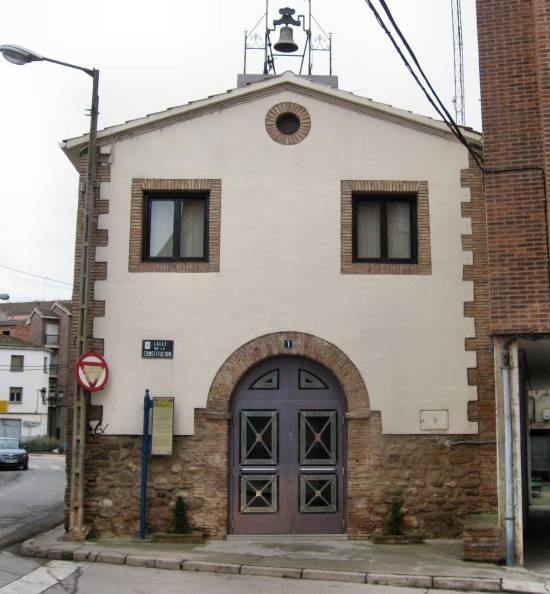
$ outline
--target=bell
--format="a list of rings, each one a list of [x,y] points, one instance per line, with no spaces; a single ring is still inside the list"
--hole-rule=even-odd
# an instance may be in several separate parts
[[[293,32],[290,26],[285,26],[281,28],[279,41],[274,45],[274,50],[284,53],[289,53],[294,52],[298,50],[298,45],[294,42],[293,37]]]

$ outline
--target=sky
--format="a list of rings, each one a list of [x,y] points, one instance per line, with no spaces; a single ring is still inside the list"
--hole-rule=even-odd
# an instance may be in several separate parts
[[[236,87],[236,75],[242,72],[244,31],[252,29],[265,11],[265,0],[200,0],[155,0],[96,0],[92,3],[79,0],[30,0],[3,3],[0,24],[0,43],[21,45],[47,57],[100,70],[100,129]],[[0,176],[0,293],[8,293],[11,301],[70,299],[73,271],[77,186],[77,173],[59,147],[59,141],[86,133],[90,127],[87,113],[91,100],[91,78],[84,73],[41,61],[18,67],[0,58]],[[433,116],[433,110],[381,30],[364,0],[312,0],[312,13],[325,31],[333,33],[333,73],[339,77],[339,88],[421,114]],[[386,0],[396,20],[414,50],[430,81],[451,113],[454,90],[451,0]],[[466,124],[480,130],[481,126],[475,11],[475,0],[462,0],[466,102]],[[270,0],[270,22],[279,16],[278,9],[290,5],[299,14],[307,14],[307,0]],[[262,72],[261,52],[254,52],[248,63],[247,73]],[[319,53],[313,73],[327,74],[326,54]],[[277,72],[295,69],[299,60],[280,61]]]

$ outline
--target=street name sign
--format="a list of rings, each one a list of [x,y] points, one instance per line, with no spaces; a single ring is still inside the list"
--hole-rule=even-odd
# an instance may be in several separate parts
[[[142,358],[159,359],[173,359],[174,347],[174,340],[147,339],[142,341]]]
[[[96,392],[102,390],[106,385],[108,378],[108,367],[106,361],[100,354],[93,352],[87,352],[80,357],[77,362],[75,371],[77,380],[79,384],[85,391],[92,392]]]

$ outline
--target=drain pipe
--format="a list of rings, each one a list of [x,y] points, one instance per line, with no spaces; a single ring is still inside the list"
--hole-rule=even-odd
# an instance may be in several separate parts
[[[514,339],[510,338],[503,344],[502,361],[502,374],[504,405],[504,429],[505,451],[505,473],[506,495],[506,562],[509,567],[515,565],[514,546],[514,500],[513,477],[512,423],[510,367],[510,354],[509,347]]]

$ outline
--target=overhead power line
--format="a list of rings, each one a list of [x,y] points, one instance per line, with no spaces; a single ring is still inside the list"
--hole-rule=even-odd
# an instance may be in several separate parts
[[[439,97],[422,68],[414,52],[396,22],[385,0],[379,0],[380,4],[402,43],[405,47],[416,67],[418,71],[418,74],[411,64],[377,9],[371,0],[364,0],[373,13],[377,21],[389,39],[417,84],[433,107],[458,140],[464,145],[480,169],[483,171],[482,157],[477,153],[464,136],[461,130]],[[425,85],[421,82],[420,77],[425,81]]]
[[[72,288],[72,282],[64,281],[45,276],[40,275],[0,264],[0,269],[8,270],[19,274],[23,274],[29,276],[33,278],[38,279],[43,282],[46,281],[49,283],[57,283],[61,285],[66,285],[66,287],[57,287],[60,288]],[[22,280],[26,280],[30,282],[36,282],[38,281],[33,281],[19,277],[14,277]]]

